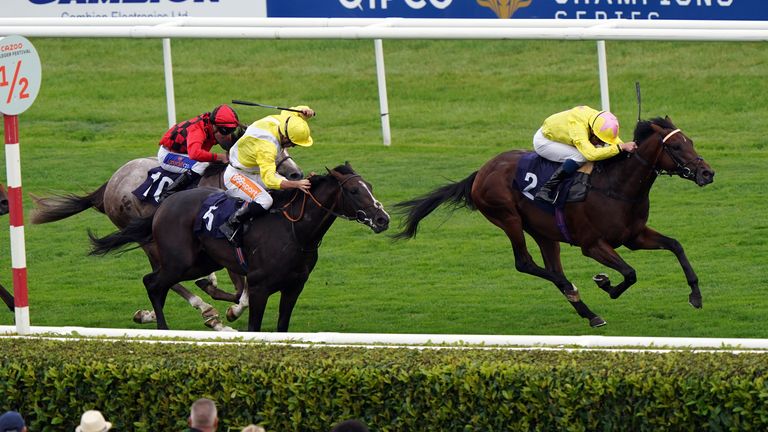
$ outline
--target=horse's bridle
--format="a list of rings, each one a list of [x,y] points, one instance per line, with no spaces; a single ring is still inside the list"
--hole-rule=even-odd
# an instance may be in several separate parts
[[[299,215],[296,217],[289,216],[288,209],[298,195],[299,191],[298,189],[291,200],[278,210],[290,221],[295,223],[302,219],[305,211],[306,202],[308,197],[321,209],[325,211],[327,216],[332,216],[356,222],[363,224],[367,224],[373,221],[372,217],[369,217],[363,209],[357,210],[356,217],[351,217],[335,211],[336,203],[341,200],[343,202],[345,196],[343,187],[346,182],[354,178],[360,178],[361,176],[357,174],[352,174],[341,180],[337,178],[338,186],[337,197],[332,208],[327,208],[310,192],[305,193],[303,199]],[[373,209],[378,209],[382,208],[382,204],[374,199]]]
[[[696,167],[703,161],[702,157],[698,156],[688,161],[685,161],[671,151],[667,144],[667,140],[681,131],[680,129],[675,129],[667,134],[661,139],[662,149],[672,160],[676,165],[674,170],[656,169],[656,173],[671,175],[675,174],[685,179],[694,180],[696,176]],[[634,156],[645,165],[650,165],[650,163],[639,155],[639,153],[635,152]],[[692,164],[695,164],[693,170],[688,166]]]
[[[281,165],[292,158],[290,155],[289,155],[281,159],[276,165],[276,169],[274,170],[278,171]]]

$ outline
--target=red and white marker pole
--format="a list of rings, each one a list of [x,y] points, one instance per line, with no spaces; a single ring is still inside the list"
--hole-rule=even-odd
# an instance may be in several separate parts
[[[9,203],[10,231],[13,283],[15,306],[15,320],[18,334],[28,334],[30,330],[29,309],[27,279],[25,243],[21,180],[19,139],[18,130],[18,115],[4,115],[4,125],[7,183],[7,192]]]
[[[0,111],[3,115],[8,193],[13,284],[15,304],[15,319],[17,331],[20,335],[30,334],[29,309],[22,195],[18,115],[26,110],[34,101],[39,91],[41,80],[41,69],[39,57],[33,45],[26,38],[19,36],[0,37]]]

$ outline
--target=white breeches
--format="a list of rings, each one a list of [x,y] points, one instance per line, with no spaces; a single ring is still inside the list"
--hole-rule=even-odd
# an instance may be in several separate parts
[[[539,155],[551,161],[563,163],[566,159],[570,159],[582,165],[586,162],[586,158],[573,146],[547,139],[542,133],[540,128],[535,134],[533,138],[533,148]]]
[[[159,148],[157,158],[162,168],[170,172],[178,173],[182,173],[188,170],[191,170],[201,176],[205,170],[210,164],[209,162],[202,162],[191,160],[187,154],[171,152],[161,145]]]
[[[238,169],[228,164],[223,177],[227,195],[233,197],[242,199],[247,202],[255,201],[261,205],[264,209],[269,209],[273,203],[273,199],[258,173],[249,173]]]

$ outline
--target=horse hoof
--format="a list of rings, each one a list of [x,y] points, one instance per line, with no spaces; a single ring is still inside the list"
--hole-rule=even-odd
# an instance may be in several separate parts
[[[155,314],[151,311],[145,310],[137,310],[133,316],[133,321],[138,324],[145,324],[155,322],[156,320]]]
[[[212,317],[206,320],[205,319],[204,325],[207,327],[212,329],[216,331],[235,331],[228,326],[224,326],[218,318],[218,316],[214,317]]]
[[[238,316],[235,314],[233,306],[229,306],[231,307],[228,307],[226,314],[227,321],[232,322],[233,322],[238,319]]]
[[[237,332],[237,330],[223,324],[219,323],[217,326],[213,327],[213,330],[220,332]]]
[[[689,295],[689,304],[695,308],[700,310],[703,306],[702,300],[701,296],[697,296]]]
[[[213,319],[219,317],[219,313],[217,309],[215,307],[211,306],[210,307],[202,311],[201,314],[202,317],[207,320]]]
[[[606,325],[608,323],[600,317],[598,316],[597,316],[591,319],[590,320],[590,326],[593,328],[601,327]]]
[[[597,286],[607,292],[610,292],[611,287],[610,284],[610,280],[608,275],[604,273],[601,273],[596,275],[592,278],[594,282],[595,282]]]

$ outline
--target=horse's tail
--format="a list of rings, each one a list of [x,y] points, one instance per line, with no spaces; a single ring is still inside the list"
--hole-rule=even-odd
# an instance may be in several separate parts
[[[416,235],[419,222],[442,204],[449,202],[454,208],[465,207],[475,211],[476,207],[471,197],[471,190],[478,171],[475,171],[462,181],[451,183],[438,188],[427,194],[412,200],[397,203],[394,207],[401,212],[406,213],[405,218],[403,223],[404,227],[402,231],[394,235],[393,238],[398,239],[412,238]]]
[[[92,245],[92,249],[89,255],[96,255],[103,256],[110,252],[119,250],[122,253],[141,247],[153,241],[152,231],[153,213],[150,217],[132,219],[127,226],[113,233],[99,239],[91,230],[87,231]],[[127,248],[125,246],[131,243],[138,243],[138,246]]]
[[[87,195],[81,196],[70,194],[62,194],[44,198],[33,196],[32,197],[36,207],[33,211],[31,217],[32,224],[42,224],[61,220],[81,212],[90,208],[94,208],[100,212],[104,213],[104,193],[107,185],[106,181],[101,187]]]

